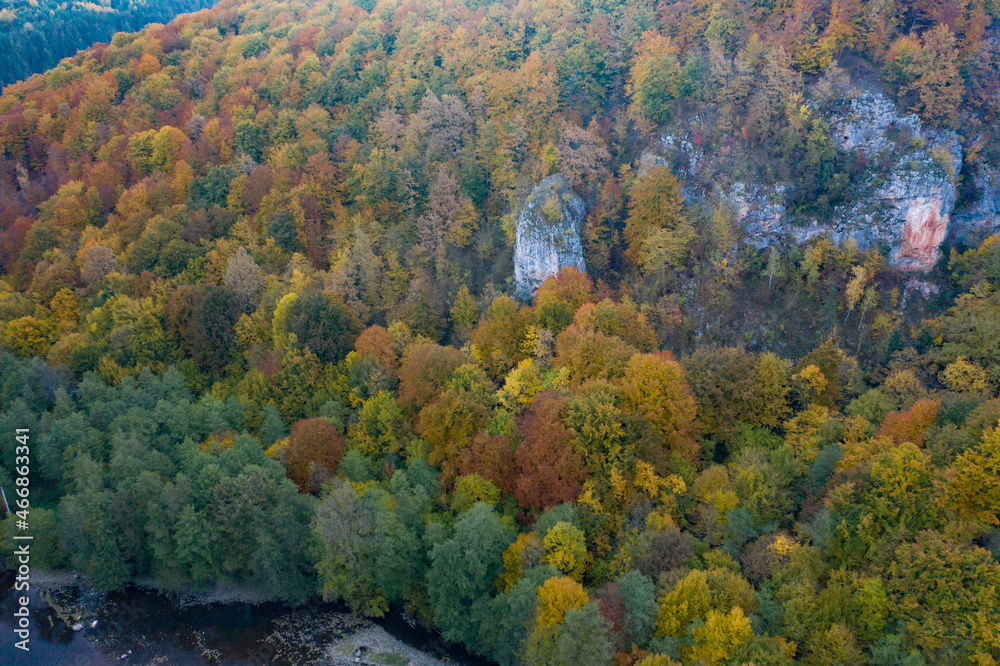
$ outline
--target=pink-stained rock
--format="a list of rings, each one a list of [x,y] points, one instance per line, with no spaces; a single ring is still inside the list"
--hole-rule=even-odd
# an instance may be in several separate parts
[[[947,234],[949,221],[949,214],[941,209],[945,207],[942,199],[921,197],[913,201],[906,213],[901,243],[893,262],[900,270],[917,271],[927,271],[932,269],[939,259],[939,246]]]

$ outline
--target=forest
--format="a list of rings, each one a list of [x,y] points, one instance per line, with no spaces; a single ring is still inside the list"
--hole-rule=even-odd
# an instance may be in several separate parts
[[[792,3],[620,0],[225,0],[217,6],[86,49],[0,94],[0,447],[0,486],[13,487],[14,429],[31,430],[33,567],[79,571],[106,592],[143,578],[167,592],[246,588],[295,606],[320,596],[370,618],[396,611],[502,665],[998,664],[1000,649],[1000,235],[946,244],[934,269],[917,277],[893,267],[887,248],[819,238],[762,248],[745,242],[733,205],[723,197],[692,197],[685,174],[670,164],[641,167],[641,155],[669,127],[683,125],[729,160],[721,179],[757,171],[795,183],[796,211],[820,219],[850,200],[860,158],[836,152],[826,114],[847,84],[873,86],[933,128],[956,130],[971,168],[999,157],[1000,59],[993,0],[804,1]],[[517,216],[534,186],[556,173],[587,206],[581,239],[587,272],[565,268],[524,300],[512,278]],[[14,516],[0,523],[0,563],[13,569]],[[971,173],[957,184],[960,206],[971,201]]]
[[[179,14],[203,9],[214,4],[208,0],[153,0],[149,1],[101,0],[97,2],[57,2],[53,0],[4,0],[0,5],[0,87],[26,78],[33,74],[50,69],[63,59],[98,42],[108,42],[118,32],[136,32],[151,23],[165,23]]]

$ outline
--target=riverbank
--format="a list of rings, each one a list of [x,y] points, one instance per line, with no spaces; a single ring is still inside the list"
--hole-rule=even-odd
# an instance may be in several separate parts
[[[82,576],[64,572],[39,572],[33,576],[32,602],[33,640],[42,648],[20,663],[71,663],[86,666],[100,664],[296,664],[322,666],[337,664],[437,666],[447,664],[482,664],[480,660],[470,657],[459,647],[443,643],[437,635],[407,626],[401,618],[389,617],[378,623],[352,615],[342,606],[316,600],[296,609],[237,590],[214,590],[203,593],[177,593],[160,591],[149,581],[138,581],[121,592],[105,593],[88,586]],[[13,602],[9,582],[4,578],[1,600],[0,641],[13,631],[7,606]]]

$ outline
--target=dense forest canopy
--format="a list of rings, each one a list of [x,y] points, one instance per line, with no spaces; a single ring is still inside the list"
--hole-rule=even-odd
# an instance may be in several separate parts
[[[117,32],[133,32],[153,23],[165,23],[179,14],[200,10],[215,4],[209,0],[100,0],[96,2],[57,2],[53,0],[4,0],[0,5],[0,87],[26,78],[32,74],[50,69],[63,59],[98,42],[108,42]]]
[[[761,249],[745,243],[730,201],[692,195],[685,174],[670,164],[643,164],[642,155],[673,124],[693,128],[695,141],[726,156],[720,180],[755,172],[795,184],[797,212],[820,218],[850,199],[859,158],[836,152],[827,116],[850,85],[880,90],[932,128],[959,130],[964,158],[970,165],[997,164],[1000,60],[994,28],[1000,5],[983,1],[741,3],[591,0],[486,1],[332,0],[325,2],[226,2],[95,46],[0,94],[0,431],[30,428],[33,451],[32,522],[40,567],[76,569],[108,591],[144,576],[166,590],[249,588],[294,604],[318,594],[375,618],[400,605],[410,616],[499,664],[996,664],[1000,654],[1000,236],[949,250],[921,281],[891,267],[885,248],[834,244],[827,238]],[[517,216],[534,186],[557,173],[587,206],[582,232],[586,274],[570,268],[547,280],[528,302],[515,298],[512,258]],[[11,487],[14,440],[1,441],[0,485]],[[543,215],[560,214],[555,200],[539,203]]]

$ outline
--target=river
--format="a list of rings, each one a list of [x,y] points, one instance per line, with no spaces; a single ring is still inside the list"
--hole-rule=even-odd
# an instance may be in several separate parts
[[[30,653],[15,648],[14,615],[19,594],[12,591],[13,579],[6,573],[0,579],[0,664],[37,664],[43,666],[95,666],[107,664],[219,664],[230,666],[265,664],[428,664],[461,664],[484,666],[490,663],[470,655],[460,646],[444,642],[437,634],[409,626],[397,608],[375,623],[353,617],[342,605],[314,601],[299,609],[273,602],[187,603],[177,596],[132,586],[119,593],[104,595],[74,581],[32,586]],[[75,632],[71,625],[84,625]]]

